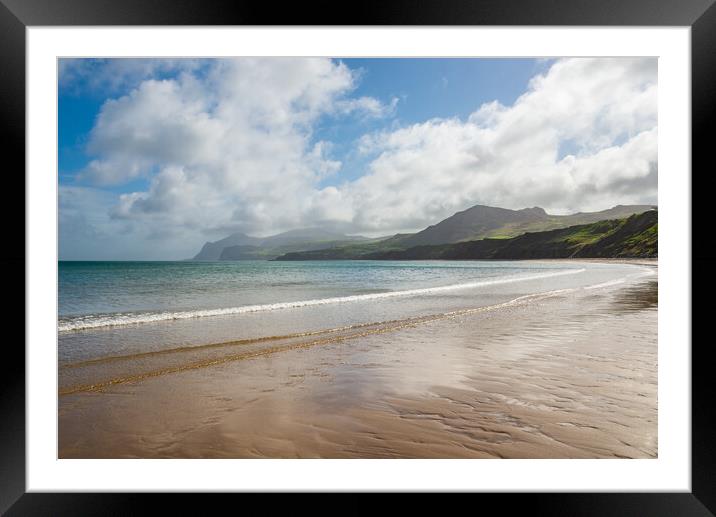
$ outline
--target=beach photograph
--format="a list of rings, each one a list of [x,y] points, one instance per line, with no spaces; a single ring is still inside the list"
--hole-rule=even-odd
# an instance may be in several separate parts
[[[658,59],[654,57],[524,58],[187,57],[183,58],[62,58],[57,60],[58,158],[57,368],[58,458],[194,459],[249,458],[402,459],[658,459]]]

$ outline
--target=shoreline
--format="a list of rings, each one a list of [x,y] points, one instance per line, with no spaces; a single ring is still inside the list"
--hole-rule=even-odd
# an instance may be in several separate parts
[[[398,290],[379,290],[370,293],[302,299],[285,302],[281,301],[233,306],[176,310],[150,310],[133,313],[127,312],[68,315],[58,318],[58,331],[59,335],[96,329],[118,328],[171,321],[237,315],[247,313],[268,311],[375,299],[394,298],[424,294],[435,294],[441,292],[497,284],[508,284],[512,282],[521,282],[571,274],[576,271],[544,273],[530,277],[521,276],[509,277],[499,280],[480,280],[421,288],[413,288]],[[403,261],[407,262],[441,262],[445,263],[458,262],[487,262],[508,263],[521,262],[531,264],[616,264],[639,265],[653,267],[659,266],[657,260],[639,259],[530,259],[510,261],[486,259],[474,260],[447,260],[439,259],[427,261]]]
[[[355,258],[343,259],[339,258],[323,259],[308,259],[302,260],[292,259],[288,260],[268,259],[264,261],[269,262],[284,262],[288,263],[319,262],[562,262],[621,263],[628,264],[632,263],[650,265],[656,265],[658,262],[658,257],[623,257],[619,258],[601,257],[566,257],[564,258],[531,258],[527,259],[521,258],[508,259],[504,258],[457,258],[453,259],[437,258],[425,258],[413,259],[409,258],[393,259],[371,259]],[[243,260],[235,260],[233,261],[205,261],[219,263],[244,262]],[[246,262],[252,262],[248,259]]]
[[[118,327],[139,324],[218,316],[226,316],[258,312],[264,312],[281,309],[288,309],[360,301],[398,298],[426,294],[435,294],[491,285],[501,285],[532,280],[540,280],[585,272],[583,270],[562,271],[530,276],[516,276],[493,280],[481,280],[423,288],[418,288],[384,292],[379,292],[322,298],[316,298],[286,302],[279,302],[212,309],[151,313],[135,316],[132,320],[123,315],[123,320],[111,322],[104,319],[93,322],[87,322],[86,317],[82,317],[81,327],[76,327],[72,324],[62,323],[58,324],[58,332],[62,333],[86,330],[97,328]]]
[[[401,319],[362,323],[333,328],[282,335],[264,336],[213,343],[199,344],[120,355],[103,356],[59,364],[59,370],[65,374],[68,370],[84,369],[79,376],[92,379],[92,368],[99,370],[98,374],[108,376],[107,364],[123,365],[121,376],[107,379],[98,379],[82,384],[67,385],[60,380],[59,397],[82,392],[101,391],[108,387],[198,368],[210,367],[219,364],[275,354],[286,351],[342,342],[372,335],[396,331],[438,321],[457,318],[468,315],[490,312],[543,300],[570,290],[566,289],[526,295],[497,304]],[[171,362],[172,357],[183,359],[177,364],[167,365],[167,356]],[[140,368],[131,373],[127,370],[133,366]],[[154,359],[157,366],[150,369]],[[77,373],[69,378],[78,378]]]
[[[622,285],[552,296],[535,302],[391,328],[306,347],[288,347],[271,354],[215,361],[207,355],[201,368],[179,369],[162,375],[141,377],[59,397],[59,458],[170,457],[192,458],[249,457],[481,457],[542,458],[656,457],[656,352],[657,281],[651,277]],[[173,366],[159,353],[160,363],[167,370]],[[145,367],[155,359],[139,358]]]
[[[524,261],[535,262],[557,262],[555,263],[563,262],[567,263],[578,262],[594,263],[615,264],[632,264],[637,265],[658,266],[658,257],[656,258],[568,258],[546,259],[527,259]]]

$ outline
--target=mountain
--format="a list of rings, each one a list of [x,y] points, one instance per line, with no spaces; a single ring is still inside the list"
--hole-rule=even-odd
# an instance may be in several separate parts
[[[341,233],[331,231],[318,228],[307,228],[303,229],[292,230],[262,239],[260,245],[263,247],[277,247],[315,242],[347,241],[360,240],[365,240],[365,237],[355,236],[348,236]]]
[[[341,247],[315,248],[308,251],[295,252],[279,257],[279,260],[325,260],[366,259],[375,254],[386,252],[397,252],[418,246],[446,244],[484,239],[508,239],[530,232],[539,232],[613,219],[619,219],[651,210],[652,205],[619,205],[609,209],[597,212],[584,212],[568,215],[553,215],[546,213],[544,209],[537,207],[514,210],[480,205],[476,205],[468,209],[457,213],[440,222],[414,234],[399,234],[388,238],[349,244]]]
[[[401,244],[407,247],[419,245],[426,245],[450,243],[469,239],[473,240],[487,236],[492,232],[508,227],[517,227],[547,221],[550,216],[541,208],[536,207],[519,210],[512,210],[481,205],[477,205],[462,211],[403,240]]]
[[[658,210],[650,210],[639,214],[635,214],[626,218],[606,220],[554,230],[526,234],[508,239],[496,239],[492,238],[441,245],[416,246],[405,250],[381,252],[366,255],[364,259],[381,260],[416,260],[439,259],[445,260],[484,259],[518,260],[525,259],[572,258],[641,258],[658,256]]]
[[[262,255],[262,249],[260,246],[244,245],[237,245],[235,246],[230,246],[223,248],[217,260],[244,260],[255,259],[258,255]]]
[[[407,248],[412,246],[442,244],[487,238],[509,238],[529,232],[543,231],[606,220],[627,217],[633,214],[642,213],[653,208],[649,205],[619,205],[603,211],[560,216],[547,214],[544,209],[536,207],[519,210],[512,210],[481,205],[476,205],[464,211],[459,212],[448,218],[415,234],[400,243]]]
[[[243,233],[236,233],[218,241],[205,243],[201,250],[192,260],[205,261],[230,260],[265,260],[274,258],[286,253],[340,246],[369,239],[359,236],[348,236],[340,233],[318,228],[304,228],[285,232],[275,235],[261,238],[249,236]]]
[[[205,243],[201,250],[193,259],[199,261],[212,261],[219,260],[221,254],[224,248],[234,246],[258,246],[262,240],[242,233],[235,233],[225,238],[215,242],[209,242]]]

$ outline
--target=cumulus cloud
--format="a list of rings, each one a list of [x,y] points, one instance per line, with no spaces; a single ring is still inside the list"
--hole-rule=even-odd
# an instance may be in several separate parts
[[[657,65],[655,59],[581,59],[560,59],[545,73],[533,78],[527,91],[510,107],[493,102],[482,105],[464,121],[457,119],[436,119],[398,129],[364,136],[359,146],[363,154],[374,154],[366,175],[344,188],[342,203],[350,202],[353,207],[353,222],[362,229],[373,230],[389,226],[396,229],[419,228],[477,203],[513,208],[538,205],[555,212],[599,210],[621,203],[656,203],[657,185]],[[561,156],[560,149],[573,148],[573,153]]]
[[[78,175],[79,179],[99,186],[118,185],[140,178],[146,178],[150,184],[148,191],[123,194],[111,212],[115,218],[142,219],[162,224],[209,228],[219,227],[258,231],[291,227],[304,220],[317,183],[338,171],[342,164],[330,156],[331,142],[312,142],[313,127],[320,117],[354,114],[376,117],[385,116],[395,109],[396,100],[386,105],[371,97],[347,98],[355,87],[356,75],[344,64],[326,59],[273,59],[231,59],[217,61],[202,75],[184,71],[175,78],[160,80],[146,79],[128,94],[105,103],[89,136],[88,152],[96,158]]]
[[[372,97],[353,97],[359,76],[340,61],[317,58],[240,58],[198,63],[156,65],[175,68],[174,76],[162,78],[146,64],[125,64],[124,80],[130,76],[137,84],[128,94],[105,102],[89,136],[88,153],[94,158],[77,179],[96,186],[119,185],[143,178],[149,186],[144,190],[122,194],[108,212],[112,220],[136,223],[169,233],[183,229],[200,233],[238,230],[260,234],[319,224],[372,235],[419,229],[477,203],[514,208],[537,205],[556,212],[604,209],[619,203],[656,202],[657,180],[657,63],[655,59],[564,59],[555,61],[546,72],[533,77],[526,92],[508,107],[494,101],[477,107],[466,119],[434,119],[366,134],[353,144],[367,165],[362,176],[350,181],[340,181],[341,160],[332,155],[332,143],[315,139],[316,129],[326,117],[382,118],[397,114],[398,99],[383,102]],[[67,77],[84,72],[81,65],[68,65]],[[326,178],[334,178],[333,185],[324,187]]]

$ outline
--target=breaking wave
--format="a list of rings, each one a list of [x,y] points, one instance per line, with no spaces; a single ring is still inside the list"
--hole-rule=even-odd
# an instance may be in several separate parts
[[[61,318],[58,323],[58,331],[64,332],[167,321],[230,315],[287,309],[303,307],[400,297],[427,295],[455,290],[541,279],[583,273],[586,269],[571,269],[561,271],[531,275],[520,275],[496,279],[471,282],[435,287],[327,298],[234,307],[185,311],[175,311],[130,313],[95,314],[80,316]]]

